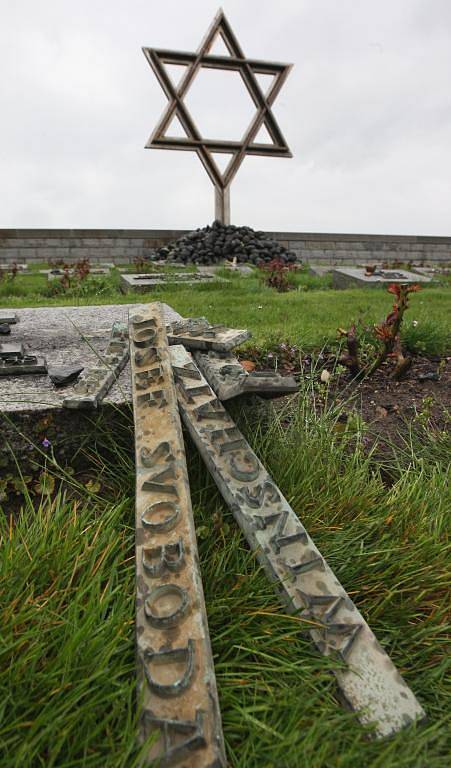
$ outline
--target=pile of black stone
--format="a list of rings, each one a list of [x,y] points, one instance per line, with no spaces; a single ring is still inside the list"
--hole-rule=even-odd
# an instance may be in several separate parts
[[[236,257],[237,262],[259,265],[277,258],[286,263],[292,263],[297,261],[296,253],[288,250],[278,242],[267,237],[264,232],[256,231],[249,227],[243,226],[224,225],[217,220],[212,225],[194,231],[182,236],[175,243],[158,248],[151,257],[152,260],[162,260],[170,262],[190,264],[214,264],[227,260],[231,261]]]

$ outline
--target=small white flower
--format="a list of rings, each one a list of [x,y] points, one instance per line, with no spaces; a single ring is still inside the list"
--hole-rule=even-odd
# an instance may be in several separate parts
[[[263,309],[263,306],[262,305],[258,305],[257,309],[258,308],[259,309]]]
[[[417,320],[413,320],[412,323],[412,324],[415,328],[418,324],[418,321]]]

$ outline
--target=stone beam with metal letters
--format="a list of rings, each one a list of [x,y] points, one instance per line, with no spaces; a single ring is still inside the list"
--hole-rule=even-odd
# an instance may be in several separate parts
[[[212,350],[222,352],[229,351],[242,343],[251,337],[251,332],[243,329],[231,329],[221,324],[211,325],[205,317],[191,318],[184,319],[170,323],[167,327],[167,331],[169,344],[182,344],[188,348],[199,350]]]
[[[72,392],[63,401],[63,406],[72,409],[89,409],[96,408],[112,386],[125,366],[129,358],[128,339],[128,333],[127,326],[120,322],[115,322],[112,327],[108,345],[104,353],[99,355],[98,364],[84,371],[77,383],[73,387]]]
[[[299,388],[293,376],[282,376],[275,372],[261,372],[255,371],[247,372],[233,353],[221,353],[210,351],[208,352],[195,352],[194,356],[197,364],[208,382],[220,400],[224,401],[243,394],[261,394],[267,396],[279,396],[297,392]]]
[[[161,303],[154,303],[130,315],[130,345],[136,453],[136,566],[137,584],[136,623],[139,687],[144,701],[140,735],[142,740],[155,732],[156,740],[147,757],[160,766],[182,766],[186,768],[220,768],[225,762],[219,706],[197,550],[182,432]]]
[[[225,500],[230,507],[248,542],[271,579],[275,581],[280,597],[291,612],[297,612],[307,620],[306,627],[319,651],[326,656],[334,654],[342,661],[344,668],[334,671],[340,690],[361,721],[374,726],[379,737],[389,735],[424,715],[424,711],[304,528],[298,517],[271,478],[201,374],[188,351],[182,346],[173,346],[171,350],[171,358],[176,377],[179,408],[187,428]]]

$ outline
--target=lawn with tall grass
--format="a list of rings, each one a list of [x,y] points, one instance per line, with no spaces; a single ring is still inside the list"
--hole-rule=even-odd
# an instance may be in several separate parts
[[[446,697],[449,564],[447,545],[450,499],[447,477],[449,436],[420,425],[407,433],[403,445],[384,457],[383,473],[374,455],[364,450],[364,435],[359,421],[337,431],[339,412],[332,405],[321,413],[314,406],[313,392],[306,389],[285,404],[245,410],[237,403],[232,410],[245,434],[427,712],[427,720],[384,740],[372,740],[370,731],[337,702],[332,660],[315,653],[301,617],[284,614],[270,585],[189,439],[186,444],[191,490],[228,759],[231,768],[334,768],[443,768],[449,764],[449,714]],[[136,721],[134,638],[134,478],[132,413],[121,428],[99,418],[95,440],[83,448],[83,473],[60,468],[41,448],[42,462],[56,481],[25,495],[23,508],[15,518],[6,507],[1,517],[0,626],[0,766],[7,768],[98,768],[132,768],[140,764],[140,751],[135,741]]]
[[[318,347],[335,342],[338,327],[348,327],[353,322],[371,326],[385,318],[392,305],[392,298],[384,288],[356,288],[338,291],[331,290],[331,276],[318,277],[311,275],[305,269],[290,276],[295,289],[286,293],[279,293],[265,286],[257,269],[251,276],[234,275],[227,270],[218,271],[218,275],[230,281],[196,286],[166,286],[149,294],[121,293],[119,289],[120,274],[116,269],[107,277],[90,277],[67,290],[58,291],[58,282],[49,283],[44,275],[18,276],[13,280],[0,282],[0,307],[13,308],[41,306],[80,306],[96,304],[142,303],[158,300],[169,304],[185,317],[206,316],[213,323],[224,323],[237,328],[249,328],[253,335],[253,344],[268,345],[276,341],[287,341],[306,349]],[[451,304],[451,288],[445,283],[436,287],[427,287],[413,297],[402,328],[402,337],[409,351],[414,353],[445,354],[451,347],[451,333],[449,319]]]

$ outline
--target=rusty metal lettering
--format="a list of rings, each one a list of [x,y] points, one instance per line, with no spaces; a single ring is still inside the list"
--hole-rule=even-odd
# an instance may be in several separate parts
[[[149,347],[143,350],[139,349],[134,352],[134,362],[136,367],[141,367],[155,363],[159,360],[157,349],[154,347]]]
[[[229,416],[222,407],[220,401],[216,398],[201,405],[195,409],[195,415],[198,421],[206,419],[210,420],[215,419],[223,421],[231,421]],[[211,390],[209,390],[209,395],[213,394]]]
[[[148,685],[154,693],[161,697],[174,697],[187,690],[191,684],[194,673],[194,658],[195,654],[193,641],[189,640],[185,648],[168,649],[157,652],[149,649],[144,653],[145,667],[145,673]],[[184,667],[183,675],[170,682],[158,682],[152,674],[152,667],[163,665],[166,679],[171,665],[176,665],[178,668],[182,663]],[[175,675],[180,674],[177,668]]]
[[[246,446],[246,442],[239,431],[236,427],[225,428],[211,431],[211,439],[214,445],[219,450],[220,456],[228,452],[237,450]]]
[[[141,516],[141,523],[147,528],[155,532],[167,532],[173,529],[176,525],[180,516],[180,507],[171,501],[165,501],[152,504],[145,508]],[[176,489],[173,489],[174,494],[177,495]]]
[[[199,750],[206,748],[207,742],[204,729],[205,719],[205,714],[202,710],[196,709],[195,720],[165,719],[156,717],[145,710],[143,720],[147,733],[157,730],[161,735],[163,743],[162,753],[159,759],[159,765],[165,767],[174,766],[182,760],[189,759],[193,761],[185,765],[196,765],[195,759],[199,756]],[[207,762],[202,764],[207,766]],[[195,753],[196,758],[192,754]]]
[[[167,403],[165,389],[156,390],[137,395],[137,399],[138,405],[143,406],[150,408],[156,407],[161,408]]]
[[[139,372],[135,374],[135,384],[138,389],[145,389],[155,384],[161,383],[163,380],[161,369],[159,366],[154,368]]]
[[[183,588],[175,584],[165,584],[154,588],[145,600],[145,614],[150,624],[158,628],[171,628],[179,624],[188,612],[190,607],[190,601],[187,591]]]
[[[279,554],[281,549],[297,541],[307,541],[307,536],[306,532],[299,523],[293,533],[288,534],[286,530],[288,522],[292,523],[288,510],[286,508],[281,512],[263,516],[254,515],[254,520],[256,525],[263,529],[276,524],[276,532],[269,538],[269,542],[276,554]]]
[[[140,737],[144,740],[154,733],[156,737],[146,753],[146,763],[177,768],[209,768],[226,766],[216,686],[198,558],[182,433],[168,347],[162,305],[154,302],[130,318],[131,374],[135,428],[136,478],[136,642],[137,646],[139,698],[142,702]],[[197,387],[202,382],[195,375],[193,382]]]
[[[153,548],[143,548],[142,553],[143,561],[143,565],[146,572],[152,578],[160,577],[167,572],[179,571],[184,565],[184,547],[182,538],[177,541],[172,543],[163,544]]]
[[[153,467],[163,459],[166,462],[174,462],[175,458],[171,451],[169,442],[163,441],[152,451],[146,446],[141,447],[139,456],[142,465],[147,468]]]
[[[255,481],[259,475],[261,470],[260,465],[254,454],[250,451],[245,451],[243,456],[236,457],[232,455],[229,460],[229,470],[231,475],[237,480],[251,482]]]
[[[237,496],[241,503],[254,509],[264,506],[267,501],[268,505],[275,504],[281,500],[281,496],[276,487],[272,482],[266,481],[262,484],[258,484],[253,488],[243,487],[238,490]]]
[[[364,723],[374,725],[378,736],[386,736],[404,727],[407,723],[423,717],[424,711],[376,639],[370,628],[301,524],[298,517],[273,481],[228,414],[210,389],[210,394],[200,396],[193,404],[179,397],[179,409],[185,424],[224,498],[231,509],[246,538],[271,580],[277,581],[277,590],[289,612],[316,611],[306,630],[321,653],[328,655],[335,653],[346,663],[343,669],[334,669],[338,684],[346,699]],[[221,455],[217,448],[223,441],[224,421],[228,430],[234,429],[233,440],[242,440],[246,443]],[[182,345],[170,347],[172,363],[182,368],[194,359]],[[254,484],[242,485],[241,473],[259,476]],[[199,415],[208,412],[208,426],[204,425]],[[244,454],[248,464],[242,463]]]

